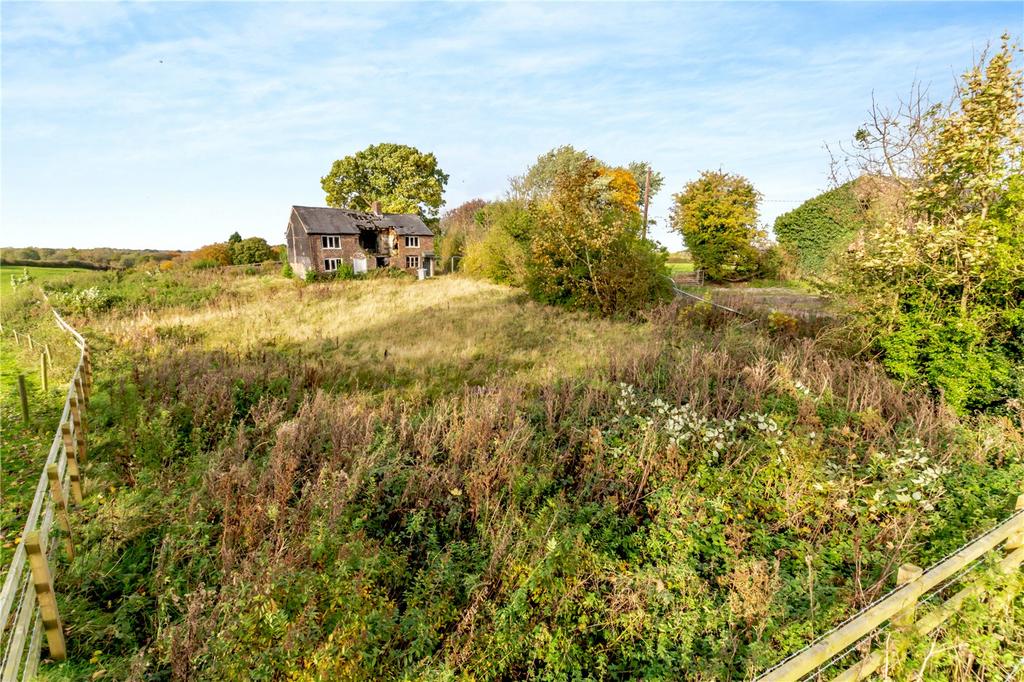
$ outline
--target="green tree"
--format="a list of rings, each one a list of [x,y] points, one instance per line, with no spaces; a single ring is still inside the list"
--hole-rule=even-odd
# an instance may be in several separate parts
[[[965,411],[1001,405],[1024,391],[1024,223],[1024,74],[1012,66],[1013,49],[1005,35],[1002,47],[986,64],[985,57],[962,77],[955,99],[928,125],[906,207],[895,218],[865,230],[848,255],[843,287],[852,311],[890,371],[898,377],[931,385],[957,410]]]
[[[228,239],[228,243],[233,245],[238,243],[242,241],[242,237],[237,230],[230,235]]]
[[[512,179],[512,197],[523,199],[539,199],[548,197],[553,192],[557,178],[574,173],[581,169],[592,165],[593,160],[587,152],[575,149],[572,145],[564,145],[553,149],[537,158],[536,162],[523,175]]]
[[[383,142],[334,162],[329,172],[320,180],[328,206],[368,211],[374,201],[380,201],[382,211],[396,213],[417,213],[426,221],[433,223],[437,220],[439,208],[443,203],[443,193],[448,177],[438,166],[436,157],[431,153],[423,153],[411,146]]]
[[[274,260],[274,254],[265,239],[257,237],[251,237],[239,241],[231,245],[231,255],[233,264],[237,265],[244,264],[256,264],[271,260]]]
[[[682,192],[675,195],[672,213],[672,228],[682,235],[696,265],[705,271],[709,279],[739,281],[751,278],[757,273],[759,254],[753,243],[764,235],[756,226],[758,204],[761,195],[745,177],[719,171],[704,171],[698,179],[686,184]]]

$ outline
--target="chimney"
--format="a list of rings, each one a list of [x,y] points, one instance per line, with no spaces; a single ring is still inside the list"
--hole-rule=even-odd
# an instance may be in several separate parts
[[[378,216],[382,215],[381,209],[381,205],[379,201],[373,201],[371,205],[371,211],[374,215]]]

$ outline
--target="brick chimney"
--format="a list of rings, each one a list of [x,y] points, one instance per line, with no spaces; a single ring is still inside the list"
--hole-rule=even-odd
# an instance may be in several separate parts
[[[374,215],[378,216],[382,216],[381,207],[381,203],[378,201],[373,201],[371,205],[371,211]]]

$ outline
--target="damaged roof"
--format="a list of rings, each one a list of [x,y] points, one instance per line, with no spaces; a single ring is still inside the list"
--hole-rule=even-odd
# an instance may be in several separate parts
[[[364,230],[377,231],[393,228],[398,236],[433,236],[432,232],[416,214],[396,214],[386,213],[379,215],[346,209],[318,207],[293,206],[293,212],[297,217],[299,223],[307,234],[348,235],[357,235]]]

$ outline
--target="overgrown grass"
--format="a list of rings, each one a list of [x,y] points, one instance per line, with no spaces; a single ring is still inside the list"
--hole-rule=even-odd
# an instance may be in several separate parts
[[[87,319],[96,346],[97,388],[92,408],[92,493],[76,514],[81,550],[59,588],[74,664],[46,668],[50,679],[76,679],[101,669],[117,679],[600,679],[747,679],[887,590],[899,563],[930,564],[1009,513],[1023,477],[1021,423],[1002,416],[961,421],[926,396],[891,382],[877,369],[790,329],[775,335],[698,308],[665,308],[642,325],[612,322],[532,304],[510,289],[454,277],[424,282],[380,281],[304,285],[276,278],[191,273],[150,289],[133,280],[107,286],[138,289]],[[1024,652],[1016,625],[968,642],[997,648],[986,671],[1009,671],[1005,661]],[[930,659],[938,676],[965,660],[950,655]],[[198,303],[182,287],[203,288]]]

